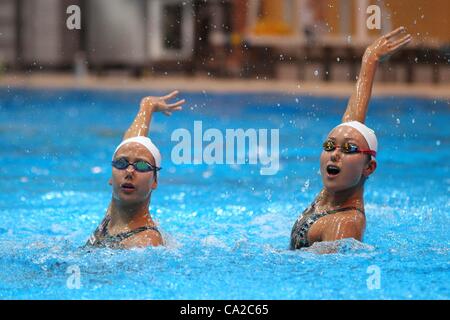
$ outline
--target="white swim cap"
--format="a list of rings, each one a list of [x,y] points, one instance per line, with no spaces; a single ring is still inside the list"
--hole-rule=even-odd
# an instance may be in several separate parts
[[[344,122],[334,128],[337,128],[343,126],[348,126],[353,128],[357,130],[365,139],[368,145],[370,150],[377,152],[378,145],[377,138],[375,134],[374,130],[371,129],[364,124],[358,121],[350,121],[348,122]],[[375,156],[372,155],[370,159],[375,160]]]
[[[153,155],[155,162],[156,167],[160,168],[161,162],[161,155],[158,149],[152,142],[149,137],[141,136],[137,136],[135,137],[129,138],[121,142],[114,151],[112,159],[114,159],[114,157],[119,148],[124,145],[128,143],[134,142],[138,143],[142,145]]]

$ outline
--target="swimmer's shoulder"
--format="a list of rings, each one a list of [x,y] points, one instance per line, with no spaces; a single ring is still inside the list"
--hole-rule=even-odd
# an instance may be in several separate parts
[[[121,246],[124,248],[146,247],[151,246],[159,246],[164,244],[162,236],[160,232],[155,228],[145,230],[140,232],[133,235],[128,238],[121,241]]]
[[[332,215],[322,218],[325,222],[323,226],[321,238],[322,241],[332,241],[347,238],[353,238],[357,240],[362,240],[366,225],[366,219],[364,213],[356,209],[352,209],[347,211],[336,213]]]

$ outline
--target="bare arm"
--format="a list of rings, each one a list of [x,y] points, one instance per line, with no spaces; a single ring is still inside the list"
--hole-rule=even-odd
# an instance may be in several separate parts
[[[361,242],[364,233],[365,227],[365,219],[364,215],[357,211],[351,211],[344,214],[339,214],[333,217],[333,219],[325,227],[322,233],[321,238],[322,241],[334,241],[343,239],[348,238],[353,238]]]
[[[135,248],[142,248],[150,246],[159,246],[164,244],[164,242],[160,234],[159,233],[152,230],[148,230],[146,231],[140,232],[140,233],[136,235],[124,240],[121,242],[121,246],[126,249]]]
[[[399,27],[393,31],[379,38],[371,45],[367,48],[363,56],[361,70],[356,85],[356,87],[350,98],[345,112],[342,119],[342,122],[346,122],[355,120],[363,123],[365,122],[368,106],[372,91],[373,82],[378,64],[381,61],[393,54],[411,41],[412,37],[408,34],[396,40],[394,38],[398,35],[405,32],[405,27]]]
[[[341,245],[340,240],[348,238],[352,238],[359,241],[362,241],[365,228],[365,218],[361,213],[354,211],[349,213],[336,215],[324,228],[322,232],[320,241],[316,241],[307,251],[320,254],[330,254],[339,252]]]
[[[177,111],[182,109],[182,105],[185,101],[184,99],[171,104],[167,104],[166,100],[172,99],[178,95],[178,91],[174,91],[169,94],[165,96],[160,97],[156,97],[150,96],[143,98],[141,101],[139,110],[134,120],[124,135],[123,140],[133,137],[138,136],[147,136],[150,128],[151,119],[154,112],[162,112],[169,117],[173,113],[171,112]]]

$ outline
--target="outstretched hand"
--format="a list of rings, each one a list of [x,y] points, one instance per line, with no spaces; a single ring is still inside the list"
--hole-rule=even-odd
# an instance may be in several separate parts
[[[161,112],[168,116],[171,116],[172,112],[182,110],[182,106],[185,102],[184,98],[174,103],[168,104],[167,101],[177,96],[179,92],[176,90],[166,95],[161,97],[148,96],[142,99],[140,104],[141,108],[144,108],[152,112]]]
[[[409,34],[407,34],[402,37],[398,38],[397,36],[406,32],[406,29],[402,26],[379,38],[366,49],[365,56],[376,59],[378,61],[383,61],[406,45],[412,40],[412,36]]]

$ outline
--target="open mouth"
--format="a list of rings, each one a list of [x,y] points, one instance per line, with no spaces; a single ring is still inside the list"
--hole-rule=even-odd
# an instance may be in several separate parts
[[[340,170],[340,168],[334,165],[328,165],[326,169],[328,174],[332,176],[334,176],[338,174],[339,174]]]
[[[133,184],[129,183],[124,183],[121,185],[121,189],[122,188],[126,190],[131,190],[135,189],[135,186]]]

